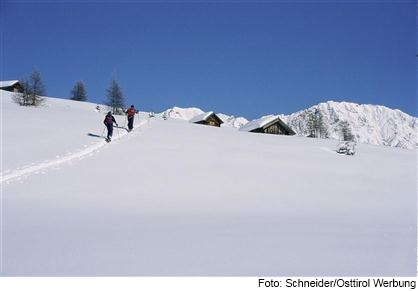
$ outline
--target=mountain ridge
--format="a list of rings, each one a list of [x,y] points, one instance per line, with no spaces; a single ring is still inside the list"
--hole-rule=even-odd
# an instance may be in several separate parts
[[[361,143],[376,145],[380,145],[410,149],[416,149],[418,146],[417,136],[418,124],[417,118],[407,114],[398,109],[392,109],[382,105],[364,104],[360,104],[344,101],[340,102],[329,100],[288,115],[280,114],[276,114],[295,131],[298,136],[307,136],[307,118],[308,114],[318,111],[322,114],[325,126],[328,132],[328,138],[341,140],[340,125],[341,121],[347,121],[351,131],[357,141]],[[199,114],[204,112],[198,108],[186,108],[174,107],[160,113],[170,118],[179,118],[187,121]],[[224,122],[224,126],[235,128],[240,128],[250,121],[244,117],[238,117],[221,113],[216,113]]]
[[[397,109],[392,109],[382,105],[362,104],[347,102],[326,101],[289,115],[279,115],[285,122],[295,130],[298,135],[307,135],[307,114],[318,111],[322,114],[325,126],[331,139],[340,139],[341,135],[339,130],[341,121],[347,121],[353,134],[358,142],[376,145],[380,145],[410,149],[414,149],[418,147],[417,138],[417,133],[418,125],[417,118],[409,115]]]

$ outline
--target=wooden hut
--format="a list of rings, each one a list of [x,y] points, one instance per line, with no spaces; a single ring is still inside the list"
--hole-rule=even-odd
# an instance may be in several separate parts
[[[239,129],[243,131],[251,132],[271,134],[286,135],[295,135],[295,132],[277,116],[272,115],[270,116],[262,117],[262,118],[249,122]]]
[[[190,122],[193,123],[207,125],[213,126],[220,127],[223,122],[215,113],[211,111],[212,112],[208,112],[195,116],[194,118],[190,119]]]
[[[13,92],[21,92],[23,91],[23,87],[22,86],[19,82],[18,80],[12,80],[10,81],[0,81],[0,89],[3,90]]]

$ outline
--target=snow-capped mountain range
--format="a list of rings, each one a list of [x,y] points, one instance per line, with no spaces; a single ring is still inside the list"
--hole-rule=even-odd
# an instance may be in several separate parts
[[[327,128],[329,138],[341,140],[340,125],[342,121],[347,121],[353,134],[358,142],[376,145],[382,145],[410,149],[416,149],[418,145],[417,136],[418,123],[417,118],[409,115],[399,110],[395,110],[381,105],[357,104],[356,103],[328,101],[297,112],[289,115],[278,114],[278,116],[294,130],[299,136],[307,136],[307,116],[312,112],[318,111],[322,114],[325,127]],[[167,117],[188,120],[204,112],[198,108],[184,108],[174,107],[161,113]],[[221,126],[226,126],[236,128],[240,128],[248,122],[247,118],[231,116],[221,113],[216,113],[225,123]]]
[[[323,117],[324,124],[328,131],[329,138],[336,139],[340,139],[341,135],[339,131],[341,121],[347,121],[353,134],[358,142],[376,145],[381,145],[411,149],[417,148],[417,133],[418,125],[417,118],[409,115],[401,111],[388,108],[384,106],[376,105],[360,104],[345,102],[340,102],[328,101],[289,115],[280,115],[283,121],[287,123],[299,135],[307,135],[306,121],[308,113],[319,110]]]

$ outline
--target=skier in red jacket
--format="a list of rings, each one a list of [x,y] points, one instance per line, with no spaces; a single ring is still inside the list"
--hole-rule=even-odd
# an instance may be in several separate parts
[[[126,113],[128,121],[128,131],[131,131],[133,128],[134,117],[137,112],[137,111],[134,107],[134,105],[130,105],[132,106],[128,109],[127,109],[125,113]]]

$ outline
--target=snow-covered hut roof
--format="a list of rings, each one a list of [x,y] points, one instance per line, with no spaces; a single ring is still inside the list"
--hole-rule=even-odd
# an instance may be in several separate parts
[[[189,120],[189,122],[194,123],[202,121],[204,121],[210,116],[215,113],[212,111],[208,112],[207,112],[197,115]]]
[[[255,120],[251,121],[247,123],[238,130],[243,131],[247,131],[249,132],[255,129],[264,127],[271,123],[275,122],[279,117],[275,115],[268,115],[270,116],[265,116]]]
[[[254,120],[246,124],[239,129],[241,131],[253,132],[257,131],[258,133],[259,129],[262,129],[263,131],[267,128],[276,123],[278,124],[278,125],[286,135],[294,135],[295,133],[287,124],[282,121],[278,115],[268,115],[270,116],[265,116],[259,119]],[[275,134],[283,134],[278,132]],[[268,133],[272,133],[274,132],[270,132]]]
[[[221,118],[218,117],[214,112],[210,111],[210,112],[203,113],[196,116],[190,119],[189,122],[194,123],[202,124],[220,127],[222,123],[224,123]]]
[[[17,80],[10,80],[8,81],[0,81],[0,88],[10,87],[20,82]]]

